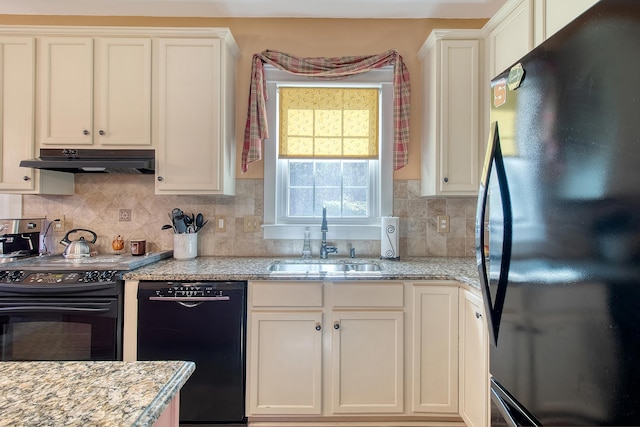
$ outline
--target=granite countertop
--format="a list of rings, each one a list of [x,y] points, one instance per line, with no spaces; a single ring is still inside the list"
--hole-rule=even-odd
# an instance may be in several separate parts
[[[174,361],[146,361],[140,362],[99,361],[91,362],[0,362],[0,389],[2,393],[0,400],[0,426],[39,426],[117,427],[133,426],[140,427],[153,425],[196,368],[194,362]]]
[[[434,280],[453,279],[479,289],[479,280],[475,258],[432,257],[418,258],[409,258],[398,260],[386,260],[375,258],[331,258],[327,260],[312,259],[311,262],[338,262],[357,263],[374,262],[380,264],[381,272],[316,274],[296,273],[272,273],[267,269],[271,263],[286,261],[301,262],[302,258],[238,257],[198,257],[190,260],[178,260],[171,258],[129,272],[124,275],[124,280],[144,280],[161,281],[184,280],[376,280]]]

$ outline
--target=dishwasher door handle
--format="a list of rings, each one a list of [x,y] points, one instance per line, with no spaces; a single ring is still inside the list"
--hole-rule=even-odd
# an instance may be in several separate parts
[[[220,296],[218,297],[149,297],[148,299],[151,301],[157,301],[178,302],[193,302],[216,301],[226,301],[230,300],[230,296]]]

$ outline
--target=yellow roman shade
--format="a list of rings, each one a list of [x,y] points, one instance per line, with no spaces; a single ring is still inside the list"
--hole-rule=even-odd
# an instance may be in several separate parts
[[[279,87],[280,112],[279,158],[331,158],[378,159],[378,108],[379,88],[303,87]]]

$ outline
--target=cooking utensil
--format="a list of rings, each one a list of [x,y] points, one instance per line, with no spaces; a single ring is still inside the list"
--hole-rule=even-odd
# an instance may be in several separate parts
[[[204,219],[202,213],[198,213],[196,217],[195,222],[197,229],[203,228],[202,227]]]
[[[172,229],[175,227],[169,224],[166,224],[162,226],[162,230]]]
[[[94,245],[97,239],[96,233],[87,229],[73,229],[66,233],[60,243],[61,244],[66,247],[62,255],[68,259],[77,259],[98,255]],[[86,240],[82,235],[80,239],[71,241],[68,237],[72,234],[81,231],[88,232],[94,237],[90,242]]]
[[[187,229],[187,225],[185,222],[183,214],[182,216],[175,217],[174,220],[174,225],[176,229],[177,233],[185,233]]]

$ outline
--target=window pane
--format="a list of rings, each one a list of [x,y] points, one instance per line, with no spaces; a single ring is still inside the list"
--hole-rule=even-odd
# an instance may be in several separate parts
[[[347,188],[344,190],[343,211],[342,216],[353,217],[368,217],[367,206],[367,194],[368,192],[366,188]]]
[[[317,187],[341,186],[341,166],[340,161],[316,161],[316,174],[315,178]]]
[[[322,216],[322,207],[326,205],[327,212],[327,216],[339,217],[341,214],[341,192],[340,188],[317,188],[316,193],[316,206],[314,212],[316,216]]]
[[[313,161],[289,161],[289,178],[290,186],[313,186]]]
[[[289,216],[313,216],[314,212],[313,195],[313,188],[289,188]]]
[[[360,161],[358,162],[344,162],[343,167],[343,181],[345,187],[360,186],[368,186],[369,176],[368,166],[368,162],[364,161]]]

